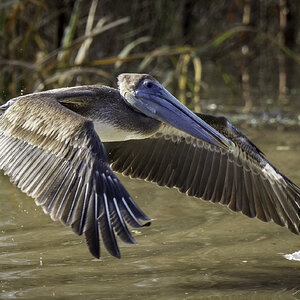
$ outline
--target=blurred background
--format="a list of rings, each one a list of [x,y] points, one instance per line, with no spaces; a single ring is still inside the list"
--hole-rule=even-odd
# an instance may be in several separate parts
[[[300,78],[300,2],[291,0],[266,0],[262,1],[240,0],[218,0],[206,1],[186,0],[178,1],[148,0],[116,1],[94,0],[85,1],[79,0],[0,0],[0,98],[3,102],[18,95],[60,87],[90,84],[103,84],[116,87],[116,76],[123,72],[139,72],[152,74],[192,110],[216,113],[223,112],[234,122],[246,123],[252,126],[265,125],[285,127],[300,126],[300,112]]]

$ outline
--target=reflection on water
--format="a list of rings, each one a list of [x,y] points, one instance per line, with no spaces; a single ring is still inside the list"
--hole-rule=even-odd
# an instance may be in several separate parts
[[[300,251],[296,251],[296,252],[289,254],[285,254],[284,257],[289,260],[291,260],[300,261]]]
[[[93,259],[85,245],[84,238],[75,236],[70,230],[59,223],[54,222],[37,207],[32,199],[27,197],[11,184],[5,176],[0,175],[0,265],[1,299],[42,299],[53,297],[67,299],[132,299],[228,299],[300,299],[300,261],[288,261],[282,255],[300,250],[300,238],[281,227],[246,218],[223,207],[185,196],[176,191],[140,181],[120,178],[140,206],[151,217],[155,219],[151,226],[133,232],[139,246],[121,244],[122,260],[111,257],[103,248],[101,260]],[[300,184],[299,155],[300,146],[298,132],[274,132],[267,130],[248,133],[268,156],[272,162],[296,183]]]

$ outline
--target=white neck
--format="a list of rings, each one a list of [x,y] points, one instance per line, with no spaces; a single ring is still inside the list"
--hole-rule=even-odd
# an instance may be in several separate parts
[[[123,130],[107,122],[102,122],[94,121],[94,127],[102,142],[107,142],[122,141],[134,139],[143,139],[147,137],[143,134],[132,131]]]

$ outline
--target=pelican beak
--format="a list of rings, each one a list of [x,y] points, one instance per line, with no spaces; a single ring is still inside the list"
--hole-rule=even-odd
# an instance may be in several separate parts
[[[123,95],[126,101],[137,110],[152,118],[169,124],[176,128],[208,143],[222,148],[226,150],[233,151],[235,147],[234,143],[225,137],[205,122],[186,107],[179,101],[161,85],[156,82],[148,86],[145,83],[136,89],[131,93],[127,92]]]

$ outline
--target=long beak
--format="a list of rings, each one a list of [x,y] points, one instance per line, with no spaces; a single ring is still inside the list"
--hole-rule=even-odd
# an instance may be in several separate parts
[[[124,96],[127,101],[136,109],[150,117],[169,124],[180,130],[206,142],[230,151],[234,150],[235,146],[233,142],[229,140],[205,122],[182,104],[170,93],[164,88],[161,85],[158,90],[148,92],[144,89],[139,89],[135,90],[134,95],[127,93]]]

